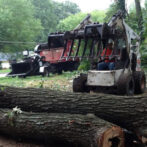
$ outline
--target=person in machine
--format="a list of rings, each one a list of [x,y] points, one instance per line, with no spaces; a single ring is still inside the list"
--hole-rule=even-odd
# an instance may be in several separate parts
[[[110,39],[109,38],[107,47],[103,49],[103,51],[101,55],[102,60],[105,60],[103,61],[99,63],[98,62],[97,69],[100,70],[114,70],[115,64],[113,59],[110,59],[110,55],[112,54],[113,48],[113,41],[114,40]]]

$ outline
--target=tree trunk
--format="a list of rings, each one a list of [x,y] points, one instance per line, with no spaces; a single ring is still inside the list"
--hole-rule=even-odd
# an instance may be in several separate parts
[[[74,146],[76,145],[80,147],[82,146],[87,147],[111,147],[115,145],[118,145],[115,147],[124,147],[124,134],[123,130],[119,127],[115,126],[112,124],[103,120],[102,120],[91,114],[87,115],[73,114],[68,114],[58,113],[60,114],[54,113],[32,113],[24,112],[20,113],[17,111],[5,109],[0,109],[0,132],[13,137],[23,138],[33,140],[38,140],[46,142],[53,143],[55,142],[61,145],[62,147],[61,143],[66,141],[70,143]]]
[[[25,111],[42,112],[59,113],[63,113],[82,114],[92,113],[101,118],[104,119],[129,130],[133,131],[138,134],[138,135],[147,137],[147,99],[146,95],[130,96],[120,96],[112,95],[98,94],[74,93],[65,92],[49,90],[45,89],[22,88],[2,87],[1,85],[0,100],[0,107],[3,108],[13,108],[16,106],[20,107],[21,109]]]
[[[140,36],[142,40],[143,28],[143,18],[141,9],[140,0],[135,0],[136,11],[136,15],[138,23],[138,28],[141,33],[140,35],[142,36]]]
[[[126,11],[127,13],[125,6],[125,0],[118,0],[117,3],[118,10],[121,10],[123,13],[125,18],[126,14]]]

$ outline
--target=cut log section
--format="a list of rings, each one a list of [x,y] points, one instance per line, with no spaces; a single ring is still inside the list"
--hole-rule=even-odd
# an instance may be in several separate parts
[[[101,94],[95,94],[89,95],[91,94],[77,93],[72,93],[66,92],[56,91],[45,89],[22,88],[2,87],[1,85],[0,100],[0,107],[3,108],[12,108],[16,106],[20,107],[22,110],[27,111],[39,112],[60,113],[83,114],[92,113],[101,118],[105,120],[127,129],[133,131],[139,135],[137,136],[143,137],[141,136],[147,137],[147,98],[146,94],[142,95],[132,96],[121,96]]]
[[[0,109],[0,132],[2,133],[13,137],[29,139],[34,140],[39,140],[49,142],[59,142],[57,141],[66,142],[64,141],[70,142],[74,146],[75,144],[80,147],[84,146],[85,147],[124,147],[124,131],[119,127],[98,118],[92,114],[83,115],[73,114],[67,114],[59,113],[61,114],[49,113],[50,114],[44,113],[35,113],[29,112],[31,113],[13,110]]]

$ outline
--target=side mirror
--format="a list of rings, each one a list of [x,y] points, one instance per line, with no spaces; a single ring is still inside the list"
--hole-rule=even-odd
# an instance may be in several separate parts
[[[28,56],[29,55],[29,51],[28,50],[24,50],[26,51],[23,51],[23,56]]]

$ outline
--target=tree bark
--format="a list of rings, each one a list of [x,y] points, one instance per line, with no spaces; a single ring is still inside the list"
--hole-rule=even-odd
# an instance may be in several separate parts
[[[142,40],[143,28],[143,18],[141,9],[140,0],[135,0],[136,11],[136,15],[138,23],[138,28],[141,33],[140,36]]]
[[[124,16],[125,18],[126,16],[126,11],[127,13],[125,5],[125,0],[118,0],[117,3],[118,10],[121,10],[123,12]]]
[[[87,147],[109,147],[113,146],[117,144],[117,147],[124,147],[124,132],[121,128],[103,120],[102,120],[91,114],[87,115],[73,114],[65,114],[61,113],[57,114],[53,113],[34,113],[30,112],[30,113],[26,112],[18,113],[15,111],[7,109],[0,109],[0,132],[10,136],[28,139],[34,140],[38,140],[52,143],[55,142],[59,143],[66,142],[64,141],[70,142],[74,146],[75,144],[80,147],[82,146]],[[59,145],[62,146],[61,144]]]
[[[96,94],[77,93],[73,93],[57,91],[50,90],[44,89],[22,88],[2,87],[1,85],[0,100],[0,107],[3,108],[12,108],[16,106],[20,107],[22,110],[26,111],[41,112],[60,113],[83,114],[92,113],[101,118],[107,121],[109,121],[113,123],[129,130],[133,131],[139,135],[142,136],[147,137],[147,99],[146,94],[142,95],[132,96],[118,96],[114,95]]]

